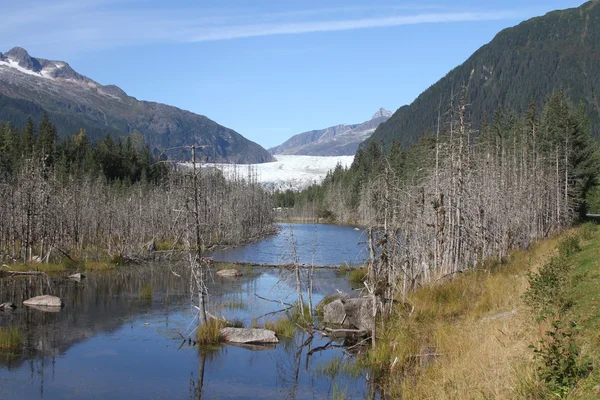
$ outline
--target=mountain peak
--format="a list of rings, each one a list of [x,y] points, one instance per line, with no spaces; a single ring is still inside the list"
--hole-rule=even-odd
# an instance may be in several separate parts
[[[384,108],[380,108],[372,117],[371,119],[377,119],[375,118],[385,117],[390,118],[393,113],[390,111]]]
[[[42,68],[38,60],[30,56],[28,52],[23,48],[19,47],[15,47],[6,53],[5,52],[5,57],[13,61],[17,62],[19,66],[28,70],[36,72],[40,72]]]

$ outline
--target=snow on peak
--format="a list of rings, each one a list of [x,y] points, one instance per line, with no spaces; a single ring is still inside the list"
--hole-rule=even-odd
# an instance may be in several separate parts
[[[5,66],[13,69],[25,74],[49,79],[53,79],[47,70],[43,70],[39,72],[34,71],[23,67],[18,62],[9,58],[4,61],[0,59],[0,66]]]
[[[372,117],[371,119],[375,119],[381,117],[387,117],[387,118],[391,117],[393,113],[390,111],[384,108],[380,108]]]

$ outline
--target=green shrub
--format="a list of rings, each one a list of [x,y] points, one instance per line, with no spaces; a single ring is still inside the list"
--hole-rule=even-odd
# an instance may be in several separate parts
[[[565,238],[558,243],[557,248],[560,256],[564,257],[568,257],[580,251],[581,250],[580,241],[580,237],[577,235],[570,235]]]
[[[579,349],[574,338],[576,331],[576,324],[571,321],[567,324],[558,319],[552,322],[552,330],[546,332],[547,340],[542,340],[537,348],[533,346],[535,357],[541,362],[538,371],[538,376],[546,385],[547,390],[555,397],[562,398],[574,387],[578,380],[586,376],[591,372],[593,365],[590,361],[581,360]]]
[[[367,272],[366,268],[362,267],[364,268],[355,268],[350,271],[349,276],[349,281],[352,283],[358,283],[362,284],[365,280],[367,276]]]
[[[571,267],[569,260],[564,257],[552,257],[537,273],[529,272],[529,288],[524,295],[524,301],[529,306],[539,315],[539,319],[544,320],[548,315],[557,314],[568,304],[564,297],[569,278],[569,271]]]

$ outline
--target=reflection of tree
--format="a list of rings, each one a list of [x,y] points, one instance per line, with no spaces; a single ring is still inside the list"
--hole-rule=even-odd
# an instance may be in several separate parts
[[[163,266],[146,266],[141,268],[129,267],[120,271],[103,274],[91,274],[85,279],[79,282],[58,278],[51,280],[52,293],[63,300],[65,307],[57,313],[48,313],[22,306],[22,302],[31,297],[48,293],[48,287],[44,279],[37,277],[28,277],[0,280],[0,302],[10,300],[19,306],[15,311],[0,314],[0,324],[18,327],[23,331],[26,346],[20,357],[0,357],[0,363],[10,367],[16,367],[26,360],[40,357],[60,355],[73,345],[94,335],[99,332],[112,332],[121,327],[123,323],[134,315],[146,312],[154,308],[164,308],[167,314],[172,311],[171,305],[181,305],[188,295],[187,281],[184,276],[178,278]],[[152,302],[144,302],[139,299],[140,288],[150,284],[154,293]]]
[[[214,359],[219,356],[222,351],[222,348],[213,348],[201,347],[199,350],[199,364],[197,381],[195,383],[193,379],[194,378],[190,378],[190,398],[193,400],[198,400],[202,399],[203,394],[204,382],[205,368],[207,360],[210,362]]]
[[[294,399],[297,397],[300,377],[301,367],[303,364],[306,371],[309,367],[308,358],[308,352],[310,352],[313,336],[308,335],[304,332],[297,332],[294,338],[282,341],[280,344],[285,350],[283,357],[279,357],[275,360],[277,367],[278,374],[277,379],[277,386],[281,388],[281,392],[289,399]],[[303,356],[306,356],[305,363],[303,363]]]

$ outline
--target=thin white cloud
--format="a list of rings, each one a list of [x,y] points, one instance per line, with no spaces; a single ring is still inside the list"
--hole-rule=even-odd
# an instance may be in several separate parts
[[[372,28],[378,28],[430,23],[465,22],[499,20],[517,17],[518,13],[512,11],[504,12],[482,13],[441,13],[421,14],[406,16],[387,17],[345,20],[338,20],[292,23],[274,24],[244,25],[211,30],[206,30],[198,35],[191,37],[186,41],[193,42],[212,41],[275,35],[341,31]]]
[[[239,39],[264,36],[302,34],[400,26],[404,25],[482,21],[505,19],[519,19],[528,14],[525,10],[507,10],[476,12],[454,12],[442,6],[421,4],[399,7],[395,6],[387,7],[376,6],[261,12],[251,9],[180,8],[172,7],[162,9],[148,8],[141,0],[62,0],[35,6],[33,0],[0,4],[0,12],[3,16],[0,26],[0,51],[18,45],[53,52],[58,49],[63,55],[67,49],[72,52],[146,44],[202,42]]]

